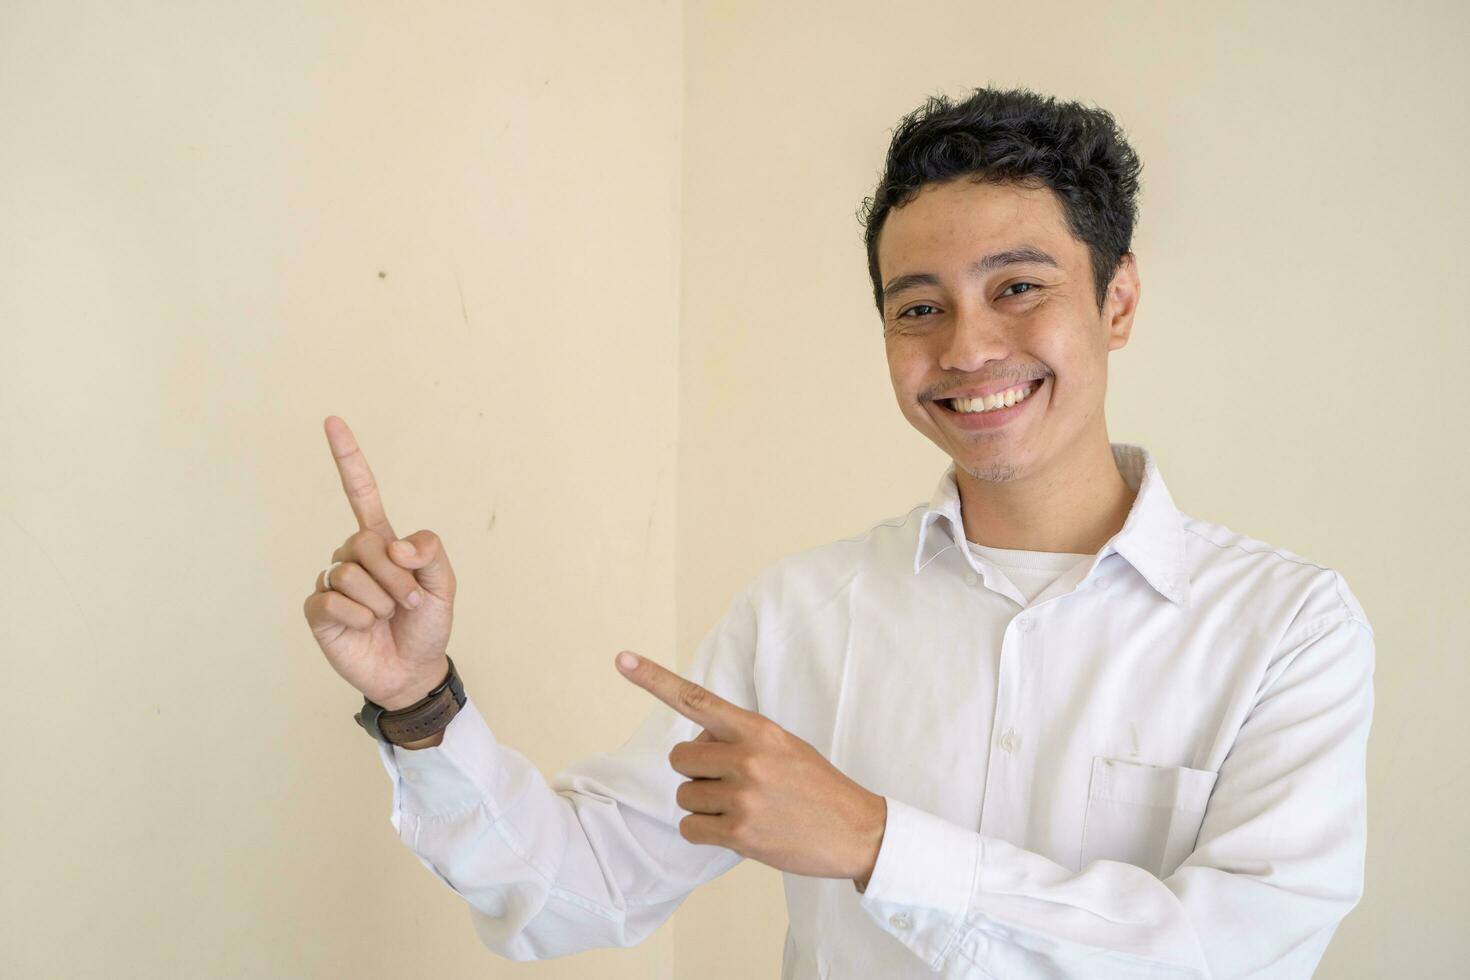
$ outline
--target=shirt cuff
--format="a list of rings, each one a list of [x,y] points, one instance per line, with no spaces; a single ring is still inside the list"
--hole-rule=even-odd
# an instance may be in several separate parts
[[[444,736],[439,745],[413,750],[379,742],[378,749],[385,768],[394,781],[394,818],[401,812],[417,816],[448,815],[494,800],[497,742],[469,695],[444,730]]]
[[[937,969],[964,927],[978,874],[981,852],[979,834],[887,796],[887,821],[873,873],[858,903],[879,925],[902,942],[933,969]]]

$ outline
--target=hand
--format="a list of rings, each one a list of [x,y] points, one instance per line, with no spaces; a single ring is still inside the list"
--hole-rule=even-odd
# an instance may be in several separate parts
[[[347,497],[360,527],[330,557],[341,562],[332,573],[332,590],[325,587],[325,572],[318,573],[315,591],[304,600],[305,617],[322,651],[337,673],[372,701],[390,710],[414,704],[442,681],[448,670],[446,650],[451,628],[456,579],[439,537],[429,530],[421,530],[399,541],[386,516],[371,469],[346,422],[330,415],[323,424]],[[416,592],[422,597],[415,609],[409,596]]]
[[[811,745],[760,714],[742,708],[642,657],[634,668],[618,668],[629,679],[705,729],[695,740],[677,743],[669,754],[670,765],[679,773],[694,777],[678,786],[676,802],[691,813],[679,822],[681,836],[693,843],[719,845],[783,871],[814,877],[850,878],[865,885],[876,862],[886,822],[886,801],[842,774]]]

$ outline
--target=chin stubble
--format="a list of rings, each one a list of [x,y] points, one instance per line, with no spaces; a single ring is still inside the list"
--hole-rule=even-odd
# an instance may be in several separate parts
[[[972,468],[968,467],[962,467],[966,473],[978,481],[990,483],[1003,483],[1015,480],[1019,472],[1019,467],[1011,463],[1000,462]]]

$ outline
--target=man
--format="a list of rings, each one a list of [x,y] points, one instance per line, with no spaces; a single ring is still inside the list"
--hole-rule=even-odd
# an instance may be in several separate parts
[[[962,103],[933,97],[896,129],[879,187],[863,208],[869,264],[894,390],[905,418],[953,459],[930,500],[861,534],[779,559],[748,584],[697,648],[688,682],[649,660],[617,668],[663,702],[622,747],[575,764],[547,783],[524,757],[496,741],[445,656],[455,581],[439,538],[424,530],[397,544],[351,432],[331,417],[326,430],[360,525],[305,603],[307,617],[331,664],[366,697],[362,716],[394,781],[393,826],[425,866],[469,902],[477,935],[493,951],[518,961],[641,942],[696,888],[748,856],[783,871],[790,915],[782,977],[1309,977],[1341,920],[1361,899],[1366,830],[1365,755],[1373,702],[1374,633],[1340,573],[1177,510],[1148,451],[1109,440],[1103,413],[1108,354],[1127,344],[1141,289],[1131,242],[1140,165],[1108,113],[1022,91],[977,90]]]

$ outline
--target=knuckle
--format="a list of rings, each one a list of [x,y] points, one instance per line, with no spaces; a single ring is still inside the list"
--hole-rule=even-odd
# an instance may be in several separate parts
[[[750,744],[752,755],[757,756],[764,754],[779,756],[788,754],[790,748],[785,744],[783,733],[767,728],[763,728],[752,738]]]
[[[345,608],[343,604],[346,599],[336,592],[322,593],[321,608],[327,619],[337,622],[345,622]]]
[[[711,695],[705,688],[693,682],[685,681],[680,686],[678,697],[680,703],[690,709],[699,710],[705,709],[710,705]]]
[[[383,551],[387,548],[382,540],[381,536],[371,529],[361,529],[349,537],[349,552],[354,555],[365,555]]]
[[[369,474],[360,473],[349,477],[346,483],[346,491],[349,496],[358,499],[370,496],[374,492],[375,486],[374,480]]]
[[[350,598],[340,593],[325,593],[324,603],[332,619],[353,628],[364,628],[371,623],[374,618],[369,610]]]

